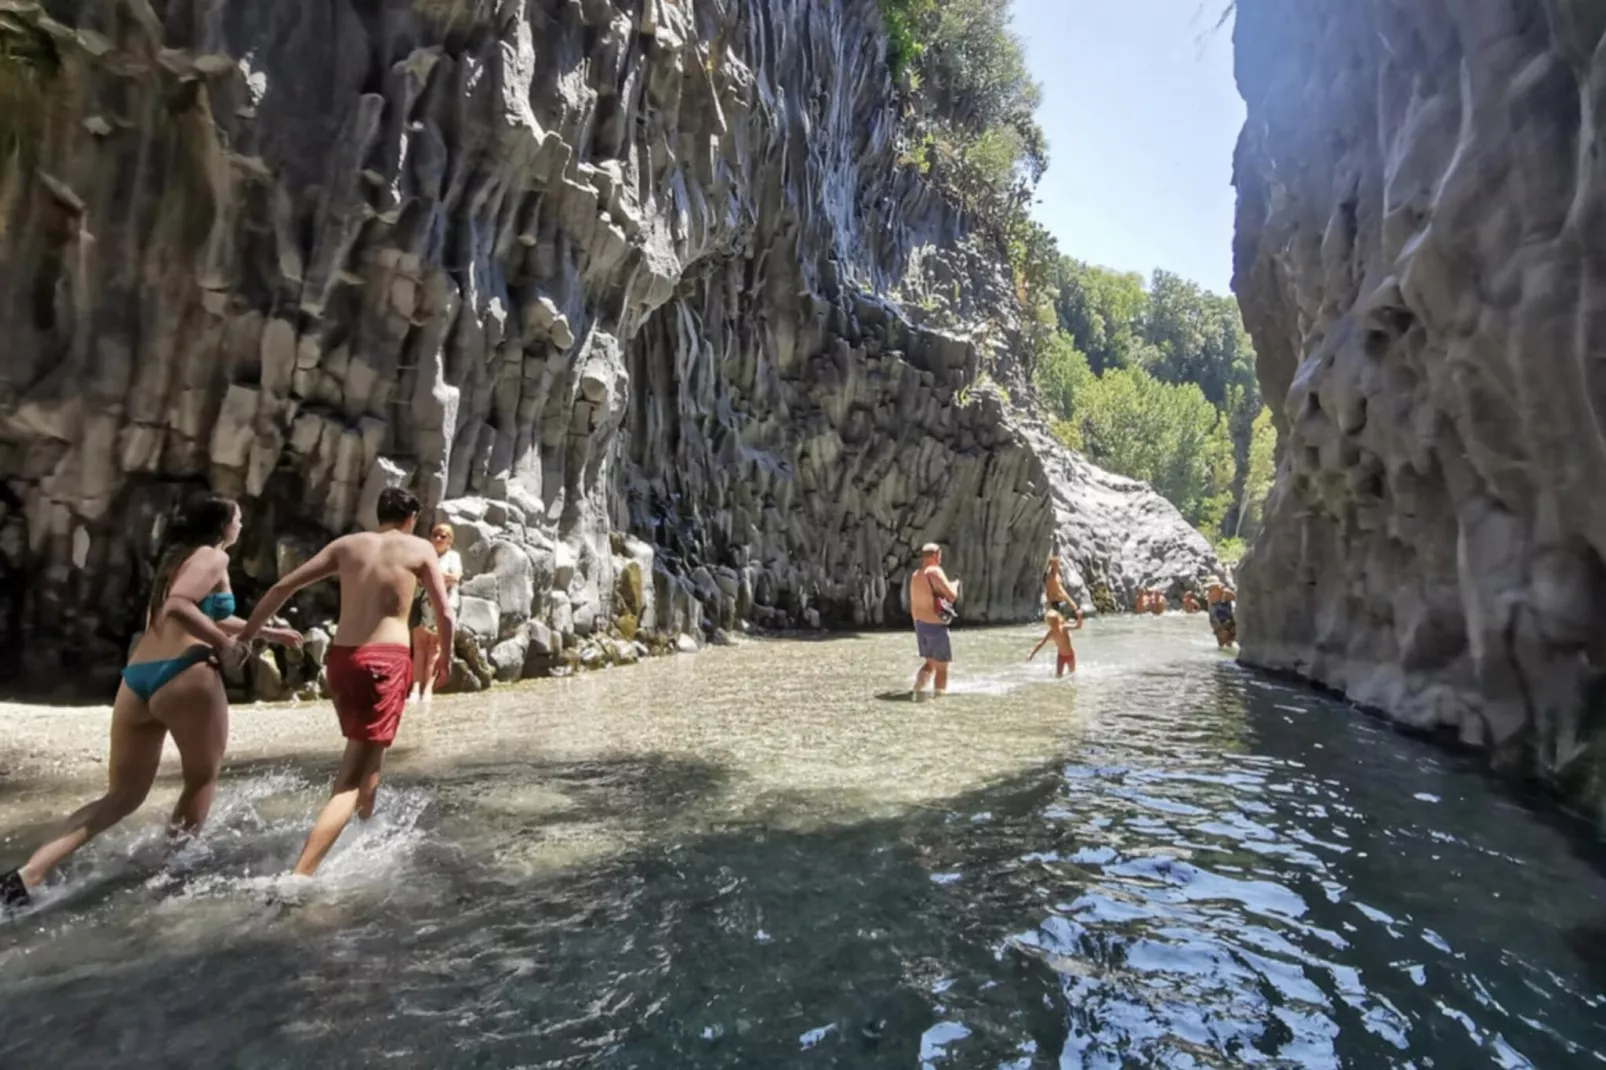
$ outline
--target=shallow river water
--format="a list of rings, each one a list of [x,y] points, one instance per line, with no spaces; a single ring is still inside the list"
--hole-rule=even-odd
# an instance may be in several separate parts
[[[405,719],[374,823],[348,832],[316,881],[283,878],[325,790],[340,743],[327,706],[239,708],[221,802],[202,842],[164,861],[158,829],[177,789],[164,778],[146,809],[84,852],[49,888],[40,909],[0,925],[0,1067],[979,1067],[1569,1067],[1606,1063],[1606,879],[1565,823],[1521,806],[1460,761],[1313,694],[1252,675],[1216,651],[1202,618],[1092,621],[1079,638],[1079,677],[1056,683],[1049,652],[1024,663],[1037,632],[1023,629],[956,632],[955,693],[939,703],[902,701],[915,664],[906,634],[756,643],[579,678],[443,700]],[[9,707],[0,716],[0,864],[15,865],[46,823],[98,786],[106,712]]]

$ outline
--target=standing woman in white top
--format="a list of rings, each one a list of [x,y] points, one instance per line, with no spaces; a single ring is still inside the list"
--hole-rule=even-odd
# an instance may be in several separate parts
[[[433,609],[426,598],[422,602],[420,621],[413,631],[413,678],[418,689],[414,699],[427,703],[431,701],[438,659],[442,656]],[[459,585],[463,570],[460,556],[452,547],[456,536],[451,524],[439,523],[431,530],[429,539],[437,554],[446,587],[449,604],[454,616],[458,609],[460,596]]]

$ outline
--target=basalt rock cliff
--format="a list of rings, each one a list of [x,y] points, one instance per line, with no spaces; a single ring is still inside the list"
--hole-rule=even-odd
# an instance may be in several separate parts
[[[1319,680],[1416,727],[1452,731],[1465,743],[1489,749],[1501,766],[1555,786],[1600,818],[1606,815],[1606,561],[1606,153],[1606,6],[1580,0],[1238,1],[1237,76],[1249,113],[1237,154],[1236,289],[1259,355],[1261,383],[1277,414],[1280,462],[1265,533],[1241,572],[1243,658]]]
[[[746,621],[772,627],[873,625],[905,617],[903,579],[921,542],[946,543],[969,621],[1012,621],[1037,614],[1042,560],[1053,547],[1118,606],[1139,582],[1179,587],[1216,568],[1205,543],[1146,487],[1099,473],[1057,447],[1016,401],[1010,289],[956,210],[899,154],[903,124],[873,0],[13,0],[0,14],[33,63],[38,105],[0,119],[9,154],[0,174],[0,454],[7,620],[36,669],[115,665],[135,630],[160,519],[179,495],[204,484],[246,503],[237,580],[247,597],[328,537],[366,521],[384,485],[415,487],[430,513],[455,521],[465,562],[466,685],[696,642]],[[304,626],[328,612],[327,595],[300,606]]]

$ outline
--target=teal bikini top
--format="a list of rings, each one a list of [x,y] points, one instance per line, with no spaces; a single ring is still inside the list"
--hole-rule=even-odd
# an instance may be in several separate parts
[[[235,614],[236,606],[235,598],[231,592],[216,592],[206,596],[198,602],[198,608],[213,621],[221,621],[231,617]]]

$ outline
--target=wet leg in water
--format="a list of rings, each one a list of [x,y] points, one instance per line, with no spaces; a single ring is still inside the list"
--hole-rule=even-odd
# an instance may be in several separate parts
[[[348,739],[340,768],[336,776],[331,797],[315,822],[294,870],[297,876],[310,876],[315,872],[354,814],[365,821],[372,816],[386,745]]]
[[[229,707],[221,676],[213,667],[204,665],[191,668],[152,698],[152,712],[172,736],[180,755],[183,787],[171,815],[169,829],[169,846],[178,847],[195,835],[206,820],[216,796],[220,772],[229,734]]]
[[[16,872],[23,890],[36,887],[53,868],[102,832],[120,822],[143,803],[155,778],[167,729],[152,717],[149,708],[124,685],[120,685],[114,702],[108,763],[108,785],[105,794],[69,815],[58,832],[42,846]],[[12,892],[15,897],[25,902],[25,897]]]
[[[207,818],[215,793],[228,733],[228,705],[220,675],[208,664],[191,666],[163,687],[148,706],[121,684],[114,702],[110,739],[107,793],[68,816],[61,832],[39,849],[18,872],[25,888],[36,886],[54,867],[100,833],[120,822],[142,805],[154,781],[166,735],[171,732],[181,757],[184,785],[172,815],[169,835],[175,846],[193,835]]]

